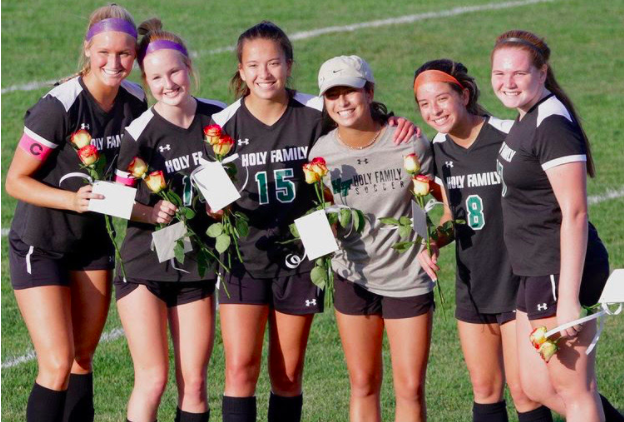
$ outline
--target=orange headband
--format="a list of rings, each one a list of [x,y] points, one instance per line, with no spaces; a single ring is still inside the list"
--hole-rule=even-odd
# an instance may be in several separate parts
[[[455,77],[445,72],[441,71],[432,69],[421,72],[415,79],[414,84],[414,93],[416,94],[417,89],[423,84],[433,82],[443,82],[452,83],[459,86],[463,91],[464,87]]]

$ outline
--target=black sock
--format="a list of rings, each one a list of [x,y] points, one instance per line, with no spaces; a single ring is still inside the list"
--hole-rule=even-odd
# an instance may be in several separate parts
[[[210,409],[203,413],[192,413],[183,411],[178,407],[176,411],[176,415],[175,422],[208,422],[210,417]]]
[[[63,422],[93,422],[94,418],[93,395],[93,373],[87,374],[70,374],[66,400],[64,410]]]
[[[605,416],[605,422],[624,422],[624,416],[604,397],[601,393],[600,396]]]
[[[27,422],[61,422],[63,417],[63,412],[67,391],[57,391],[49,389],[35,383],[32,389],[28,400],[26,417]]]
[[[271,392],[270,396],[268,412],[268,422],[301,422],[302,407],[303,401],[302,394],[294,397],[286,397],[277,395]]]
[[[473,422],[508,422],[508,419],[506,407],[506,403],[504,400],[496,403],[488,404],[473,403]]]
[[[223,396],[222,403],[222,417],[223,422],[255,422],[257,417],[256,402],[256,396],[248,397],[235,397]]]
[[[549,408],[543,405],[531,411],[520,413],[522,412],[517,412],[519,422],[553,422],[552,414]]]

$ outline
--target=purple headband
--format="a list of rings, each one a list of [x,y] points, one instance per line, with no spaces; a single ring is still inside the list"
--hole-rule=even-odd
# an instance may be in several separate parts
[[[181,53],[188,58],[188,53],[185,47],[182,45],[173,41],[161,39],[156,41],[150,42],[145,50],[139,53],[139,60],[142,61],[149,54],[159,50],[166,49],[170,49],[175,50]]]
[[[546,55],[544,51],[536,45],[524,39],[515,37],[509,37],[511,38],[506,38],[501,40],[496,44],[499,45],[507,43],[514,43],[521,44],[528,47],[532,49],[542,56],[543,57],[547,56]]]
[[[136,39],[137,37],[137,32],[133,24],[123,19],[115,18],[108,18],[100,21],[92,25],[89,29],[86,36],[86,41],[90,41],[94,36],[100,33],[110,31],[123,32],[131,36]]]

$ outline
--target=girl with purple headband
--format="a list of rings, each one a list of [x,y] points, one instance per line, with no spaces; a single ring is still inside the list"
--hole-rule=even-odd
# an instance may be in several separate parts
[[[114,249],[106,231],[103,215],[87,212],[90,199],[102,197],[92,193],[92,185],[83,183],[88,174],[80,168],[81,161],[72,143],[92,149],[94,145],[110,164],[116,158],[124,128],[146,109],[145,96],[140,86],[124,81],[131,71],[136,53],[136,30],[131,16],[122,6],[110,5],[98,9],[91,15],[83,50],[82,65],[79,73],[54,88],[26,112],[24,130],[6,178],[6,191],[19,200],[9,236],[11,281],[20,310],[30,334],[37,355],[38,373],[27,404],[27,421],[94,421],[92,359],[106,319],[110,302]]]
[[[183,263],[168,261],[159,264],[155,250],[150,247],[156,224],[168,224],[177,209],[172,203],[162,200],[148,190],[145,183],[137,183],[138,194],[121,252],[127,276],[125,280],[119,277],[114,282],[119,313],[127,338],[135,369],[135,380],[127,411],[128,421],[151,422],[156,419],[159,404],[167,384],[169,356],[167,334],[170,329],[174,348],[178,397],[177,422],[199,422],[210,420],[206,388],[206,372],[214,341],[215,298],[216,273],[210,268],[201,276],[195,251],[187,252]],[[126,129],[118,160],[117,181],[131,185],[137,181],[128,171],[135,157],[143,159],[151,169],[163,172],[165,179],[188,207],[196,203],[189,176],[198,165],[204,149],[204,128],[209,125],[212,114],[223,110],[224,103],[192,97],[191,91],[192,64],[182,38],[163,29],[160,20],[152,19],[140,24],[139,31],[143,36],[140,42],[138,60],[144,81],[157,102]],[[211,220],[203,209],[189,223],[197,233],[205,233]],[[204,242],[209,243],[208,237],[204,234]]]

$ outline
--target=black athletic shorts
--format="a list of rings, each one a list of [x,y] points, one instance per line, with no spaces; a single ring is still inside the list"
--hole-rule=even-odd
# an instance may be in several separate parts
[[[457,307],[455,311],[455,318],[460,321],[475,324],[492,324],[497,323],[498,325],[502,325],[508,322],[516,320],[516,310],[506,312],[496,313],[480,313],[476,308],[468,309]]]
[[[114,282],[116,300],[119,301],[139,287],[141,285],[145,285],[150,292],[170,308],[198,301],[210,296],[215,292],[216,280],[210,280],[191,282],[161,282],[130,278],[125,282],[117,277]]]
[[[296,274],[288,276],[275,278],[254,278],[247,274],[233,274],[234,271],[226,275],[219,288],[219,304],[245,304],[268,305],[279,312],[287,314],[300,315],[320,313],[324,311],[324,291],[313,284],[310,278],[310,273]]]
[[[81,253],[61,253],[44,250],[40,248],[28,245],[21,240],[12,229],[8,235],[9,245],[9,261],[12,287],[17,290],[35,287],[56,285],[61,286],[70,286],[69,271],[105,270],[112,270],[115,265],[115,254],[113,245],[108,238],[95,241],[86,242],[78,249]]]
[[[384,296],[368,291],[363,287],[356,283],[349,281],[338,275],[335,275],[334,280],[335,293],[334,296],[334,306],[337,311],[343,314],[350,315],[380,315],[385,319],[398,319],[414,317],[425,314],[434,308],[434,296],[432,291],[422,295],[407,297],[390,297]]]

